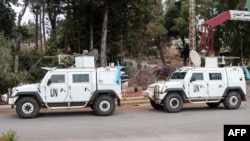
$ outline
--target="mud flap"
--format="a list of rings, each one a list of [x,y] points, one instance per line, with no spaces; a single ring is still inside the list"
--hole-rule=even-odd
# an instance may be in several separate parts
[[[120,106],[121,106],[121,101],[118,97],[117,99],[117,105]]]

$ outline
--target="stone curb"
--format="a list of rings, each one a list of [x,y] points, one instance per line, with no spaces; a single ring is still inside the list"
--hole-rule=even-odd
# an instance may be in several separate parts
[[[121,103],[122,106],[124,106],[127,105],[125,106],[136,105],[149,103],[149,99],[142,96],[138,96],[136,97],[126,97],[122,98]]]

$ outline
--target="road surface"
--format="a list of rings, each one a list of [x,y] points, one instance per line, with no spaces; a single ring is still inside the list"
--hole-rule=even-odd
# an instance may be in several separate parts
[[[250,124],[250,100],[243,102],[240,108],[236,110],[225,110],[222,104],[218,108],[212,109],[208,108],[205,104],[200,104],[196,105],[192,104],[185,104],[183,110],[178,113],[167,113],[162,110],[155,110],[148,105],[150,104],[145,104],[137,106],[123,107],[117,108],[112,116],[102,117],[95,116],[90,109],[78,110],[71,110],[67,112],[62,110],[56,111],[52,111],[42,110],[41,114],[36,119],[20,119],[14,111],[0,112],[0,134],[12,130],[16,132],[20,141],[76,141],[83,141],[81,140],[91,141],[159,141],[223,141],[223,129],[225,124]]]

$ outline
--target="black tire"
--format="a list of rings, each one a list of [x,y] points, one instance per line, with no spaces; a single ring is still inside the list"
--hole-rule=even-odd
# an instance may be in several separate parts
[[[228,109],[238,109],[240,107],[241,103],[241,97],[239,93],[240,92],[234,91],[230,91],[232,92],[229,92],[227,96],[225,98],[223,102],[225,108]]]
[[[182,109],[183,105],[183,99],[181,95],[176,93],[172,93],[172,94],[167,95],[165,99],[163,101],[163,106],[165,111],[170,113],[174,113],[178,112]]]
[[[94,111],[96,115],[101,116],[107,116],[111,115],[114,111],[116,106],[115,103],[114,98],[113,98],[110,96],[104,95],[100,95],[102,96],[97,97],[94,102],[93,105],[93,111]]]
[[[16,107],[16,111],[19,117],[26,119],[29,118],[34,118],[38,116],[40,109],[40,107],[38,103],[34,98],[30,97],[22,97],[24,98],[20,98],[17,102]]]
[[[93,107],[93,105],[90,105],[90,107],[93,111],[94,110]]]
[[[155,101],[151,100],[150,101],[151,106],[155,109],[163,109],[163,106],[159,104],[155,103]]]
[[[222,102],[218,102],[216,103],[206,103],[210,108],[214,108],[218,107],[221,103]]]

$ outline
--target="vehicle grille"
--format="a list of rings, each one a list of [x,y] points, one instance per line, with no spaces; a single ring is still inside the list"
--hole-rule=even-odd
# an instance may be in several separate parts
[[[158,85],[157,84],[154,88],[153,92],[155,100],[158,100],[159,98],[160,90],[160,86]]]

